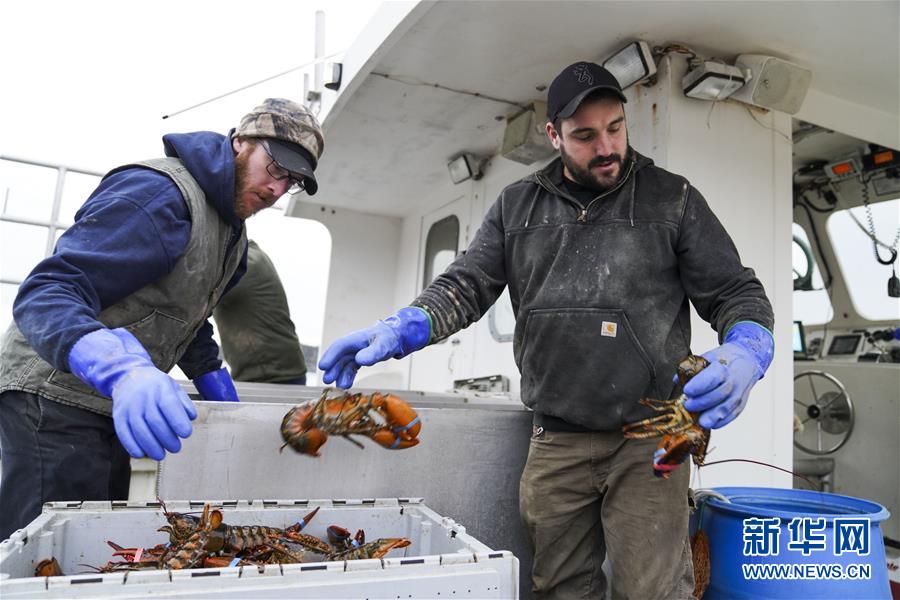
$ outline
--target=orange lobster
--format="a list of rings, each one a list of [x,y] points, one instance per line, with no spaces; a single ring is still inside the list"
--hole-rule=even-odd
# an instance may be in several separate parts
[[[35,566],[35,577],[48,577],[63,576],[64,574],[56,558],[52,556],[51,558],[42,560]]]
[[[369,396],[347,393],[337,398],[327,398],[330,388],[326,388],[319,399],[292,408],[284,417],[281,427],[281,435],[285,442],[280,451],[286,446],[291,446],[297,452],[319,457],[318,449],[327,441],[329,435],[340,435],[362,448],[360,443],[352,439],[349,435],[365,435],[384,447],[390,449],[403,449],[418,445],[417,436],[421,428],[421,422],[415,410],[407,403],[394,395],[375,392]]]
[[[643,399],[639,402],[662,414],[623,427],[624,438],[642,439],[663,436],[654,454],[653,467],[654,475],[665,479],[691,454],[696,465],[701,466],[705,458],[711,430],[700,427],[697,421],[699,413],[691,413],[684,408],[685,397],[682,390],[688,381],[709,365],[708,361],[701,356],[690,355],[679,363],[677,370],[678,384],[676,398],[669,400]]]

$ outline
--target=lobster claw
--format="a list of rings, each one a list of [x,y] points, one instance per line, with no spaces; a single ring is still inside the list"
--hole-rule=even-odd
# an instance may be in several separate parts
[[[330,544],[337,547],[344,547],[351,536],[350,531],[337,525],[332,525],[327,528],[327,536]]]
[[[406,538],[381,538],[365,546],[371,546],[373,549],[371,553],[372,558],[382,558],[389,552],[394,549],[404,548],[410,546],[412,542]]]
[[[305,527],[317,513],[319,511],[320,507],[317,506],[315,509],[306,515],[299,521],[295,523],[286,529],[286,531],[294,532],[298,532],[302,531]]]
[[[667,478],[674,469],[687,460],[689,456],[694,455],[698,465],[703,463],[709,438],[709,430],[705,430],[694,424],[684,431],[674,434],[667,434],[663,436],[654,454],[653,461],[653,472],[658,477]]]
[[[654,453],[652,466],[654,475],[663,479],[667,479],[674,470],[689,456],[689,452],[685,451],[679,446],[671,447],[670,445],[674,436],[666,435],[657,448]]]
[[[351,538],[351,534],[349,530],[337,525],[332,525],[327,528],[327,535],[329,543],[339,551],[343,551],[348,549],[357,548],[365,544],[365,535],[362,529],[358,530],[355,535]]]
[[[389,449],[405,449],[417,445],[420,441],[416,438],[412,438],[408,439],[403,437],[389,429],[382,429],[372,434],[371,439],[383,447]]]
[[[405,440],[415,440],[421,428],[421,421],[416,411],[406,402],[392,394],[383,395],[377,392],[372,395],[372,403],[384,417],[389,428],[396,436]]]

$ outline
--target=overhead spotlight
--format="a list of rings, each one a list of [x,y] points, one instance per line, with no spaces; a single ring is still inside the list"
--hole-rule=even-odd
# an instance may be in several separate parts
[[[472,155],[466,153],[462,153],[452,159],[447,165],[451,179],[454,184],[458,184],[469,179],[477,180],[481,178],[481,173],[478,160]]]
[[[629,44],[614,54],[603,63],[603,67],[612,73],[623,89],[648,78],[655,74],[657,70],[648,44],[643,41],[636,41]]]
[[[744,85],[745,79],[742,71],[737,67],[711,61],[705,61],[685,74],[682,80],[683,91],[686,96],[698,99],[715,101],[724,99],[728,97]]]

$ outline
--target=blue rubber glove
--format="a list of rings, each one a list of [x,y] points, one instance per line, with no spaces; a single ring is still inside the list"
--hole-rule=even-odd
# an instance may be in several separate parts
[[[187,395],[173,379],[155,367],[149,355],[138,339],[124,328],[96,330],[80,338],[71,349],[68,359],[70,369],[74,375],[113,401],[112,415],[117,436],[128,453],[135,458],[148,456],[156,460],[163,460],[166,451],[176,454],[181,448],[180,438],[186,438],[193,432],[190,421],[197,417],[196,409]]]
[[[238,402],[239,399],[231,377],[228,371],[225,367],[221,367],[220,369],[206,373],[192,380],[202,399],[209,401],[219,401]]]
[[[701,412],[698,423],[706,429],[720,428],[734,420],[744,408],[753,385],[762,378],[772,361],[774,350],[774,341],[770,331],[754,322],[742,321],[731,327],[725,337],[722,345],[702,355],[710,362],[709,366],[694,377],[686,384],[683,391],[687,399],[684,405],[689,412]]]
[[[323,382],[327,384],[336,382],[337,388],[348,389],[352,386],[356,373],[360,366],[368,366],[392,358],[401,358],[427,345],[431,335],[431,326],[429,314],[419,307],[407,307],[365,329],[357,331],[339,339],[330,345],[321,358],[318,367],[324,371]]]

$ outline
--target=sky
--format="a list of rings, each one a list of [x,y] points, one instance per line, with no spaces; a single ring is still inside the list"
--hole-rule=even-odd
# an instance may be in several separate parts
[[[162,155],[161,137],[164,133],[209,130],[224,133],[238,124],[240,117],[268,96],[303,100],[303,69],[165,119],[161,118],[314,60],[315,11],[325,11],[325,55],[346,51],[377,9],[379,2],[341,0],[236,2],[231,0],[156,0],[145,4],[99,0],[60,1],[13,0],[0,4],[0,21],[5,26],[0,41],[0,79],[3,90],[0,96],[0,155],[100,172],[128,162]],[[322,224],[283,216],[284,198],[275,207],[247,220],[248,232],[273,259],[283,280],[300,341],[310,346],[320,344],[331,239]],[[56,171],[4,161],[0,161],[0,195],[6,214],[35,219],[49,219]],[[46,244],[46,229],[0,222],[0,277],[22,279],[42,257]],[[95,177],[68,176],[61,213],[68,221],[96,183]],[[3,284],[0,290],[0,327],[7,328],[16,286]]]

